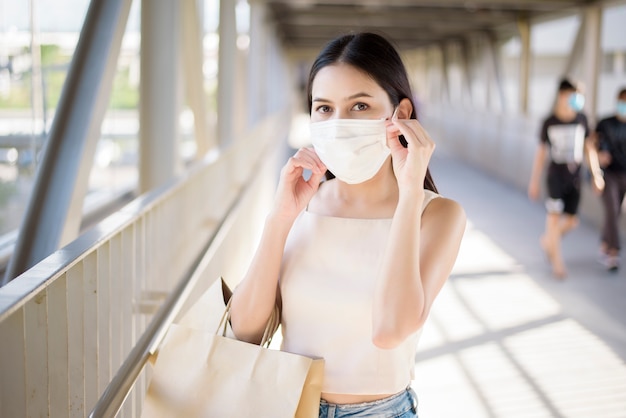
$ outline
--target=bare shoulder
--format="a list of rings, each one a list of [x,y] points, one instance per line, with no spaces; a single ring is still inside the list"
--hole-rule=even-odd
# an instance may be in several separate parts
[[[442,227],[451,228],[459,228],[464,229],[466,222],[466,215],[462,206],[454,200],[439,196],[430,201],[424,210],[422,217],[423,225],[432,225],[438,229]]]

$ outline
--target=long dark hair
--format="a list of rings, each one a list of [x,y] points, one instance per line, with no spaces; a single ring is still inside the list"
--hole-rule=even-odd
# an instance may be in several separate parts
[[[326,66],[338,63],[344,63],[352,66],[366,73],[382,87],[388,95],[393,106],[397,106],[405,98],[410,100],[413,109],[410,118],[417,118],[412,92],[405,67],[397,51],[391,43],[379,34],[364,32],[343,35],[332,40],[322,50],[312,65],[308,80],[307,87],[309,114],[312,108],[312,84],[318,72]],[[423,187],[437,193],[437,189],[428,168],[427,169]],[[402,142],[405,147],[407,142]],[[331,177],[327,172],[327,178]]]

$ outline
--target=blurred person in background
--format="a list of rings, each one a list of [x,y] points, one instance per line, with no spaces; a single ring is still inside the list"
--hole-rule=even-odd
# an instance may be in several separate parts
[[[619,267],[619,253],[620,249],[619,222],[623,200],[626,193],[626,87],[619,91],[617,99],[616,114],[603,119],[597,124],[593,138],[593,145],[589,147],[589,162],[595,190],[602,195],[602,199],[605,210],[604,225],[601,234],[600,261],[610,272],[616,272]]]
[[[531,200],[537,200],[540,192],[540,181],[545,164],[546,154],[550,156],[546,179],[547,190],[545,231],[541,238],[540,243],[550,262],[553,275],[559,279],[565,278],[567,273],[561,251],[561,241],[563,236],[578,225],[577,213],[580,199],[581,187],[581,168],[586,148],[585,144],[589,135],[588,120],[582,111],[584,104],[584,97],[580,88],[568,79],[562,79],[559,85],[556,102],[553,113],[544,120],[540,133],[540,141],[535,156],[531,176],[528,187],[528,195]]]

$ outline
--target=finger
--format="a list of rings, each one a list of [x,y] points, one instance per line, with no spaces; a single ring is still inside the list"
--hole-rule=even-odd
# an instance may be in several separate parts
[[[313,172],[312,173],[308,181],[308,182],[315,190],[318,188],[325,173],[321,173]]]
[[[313,159],[316,163],[320,169],[321,172],[325,173],[327,169],[325,165],[321,160],[313,147],[308,147],[310,148],[304,148],[304,149],[308,155],[309,154]]]
[[[420,123],[416,120],[411,120],[407,125],[415,134],[415,136],[421,143],[425,145],[433,143],[433,142],[430,136]]]
[[[292,158],[292,163],[297,166],[307,169],[309,169],[314,172],[321,172],[325,171],[318,156],[305,149],[301,149]]]
[[[402,121],[398,121],[398,126],[405,137],[405,138],[409,143],[413,142],[417,145],[428,146],[434,146],[434,143],[425,129],[421,125],[416,119],[412,119],[410,120]]]
[[[392,149],[397,146],[401,146],[399,139],[399,136],[401,133],[399,129],[389,121],[388,125],[386,127],[386,132],[387,146]]]
[[[417,120],[414,120],[414,125],[419,133],[419,137],[424,139],[427,143],[432,144],[434,144],[434,142],[424,127]]]
[[[408,144],[413,144],[413,146],[419,146],[423,144],[418,138],[418,133],[409,126],[405,121],[395,120],[394,123],[404,137]]]
[[[401,130],[399,128],[402,124],[406,124],[412,120],[410,119],[402,119],[398,118],[398,113],[399,107],[396,107],[389,122],[399,130]]]
[[[281,172],[281,179],[295,178],[302,175],[303,169],[302,167],[298,166],[298,164],[293,161],[293,157],[291,157],[283,168]]]
[[[296,154],[297,157],[300,158],[316,168],[307,167],[316,172],[326,172],[326,167],[321,161],[319,157],[315,152],[313,148],[301,148]]]
[[[314,172],[318,171],[317,165],[298,156],[292,156],[288,161],[285,167],[285,173],[298,176],[302,175],[303,169],[308,169]]]
[[[393,135],[397,136],[400,134],[400,130],[399,129],[393,122],[389,121],[388,122],[386,125],[386,131],[388,135]]]
[[[397,132],[389,133],[387,135],[387,145],[393,154],[394,153],[395,153],[402,150],[406,151],[405,147],[404,147],[400,141],[399,135],[400,131],[395,131]]]

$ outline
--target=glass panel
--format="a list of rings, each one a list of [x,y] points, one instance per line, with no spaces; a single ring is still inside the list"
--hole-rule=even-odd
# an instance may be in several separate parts
[[[63,5],[51,0],[34,0],[26,1],[0,0],[0,254],[3,250],[3,244],[13,239],[20,224],[31,193],[39,156],[52,122],[61,92],[78,39],[79,32],[90,0],[64,0]]]

